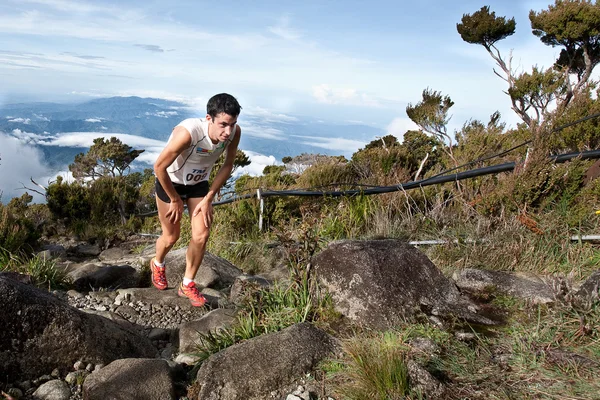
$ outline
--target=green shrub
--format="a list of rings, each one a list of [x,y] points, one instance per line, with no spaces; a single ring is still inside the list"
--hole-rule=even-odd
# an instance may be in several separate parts
[[[348,340],[343,343],[344,358],[336,362],[336,367],[333,375],[340,375],[344,377],[335,386],[335,391],[340,393],[345,399],[358,400],[375,400],[404,399],[410,392],[406,354],[409,348],[404,342],[402,336],[394,332],[385,332],[380,334],[375,334],[364,337],[359,335]]]
[[[294,324],[307,321],[319,324],[325,323],[327,318],[331,318],[335,315],[331,299],[328,295],[321,294],[314,280],[310,279],[306,271],[298,275],[293,275],[291,283],[285,286],[279,285],[266,289],[259,289],[250,297],[246,298],[238,315],[236,324],[231,328],[200,335],[199,344],[196,354],[200,363],[211,355],[227,347],[243,340],[247,340],[260,335],[279,331]]]
[[[36,212],[30,212],[28,204],[33,198],[26,193],[19,198],[13,198],[7,206],[0,203],[0,248],[4,249],[9,252],[16,252],[22,249],[34,247],[41,235],[41,229],[38,229],[38,223],[42,223],[33,219],[40,215]]]
[[[55,289],[64,289],[69,287],[70,282],[63,269],[58,268],[54,261],[38,256],[27,256],[25,252],[12,253],[0,247],[0,271],[6,271],[15,272],[31,276],[33,283],[40,288]]]

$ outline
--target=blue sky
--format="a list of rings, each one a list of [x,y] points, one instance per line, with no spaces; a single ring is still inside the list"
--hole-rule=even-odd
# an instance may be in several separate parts
[[[0,103],[23,101],[78,101],[100,96],[133,95],[182,100],[203,109],[206,99],[216,92],[228,92],[236,95],[245,110],[269,113],[312,116],[335,122],[358,122],[379,127],[397,135],[413,127],[405,113],[406,104],[419,101],[422,90],[428,87],[450,96],[455,101],[450,129],[455,129],[471,118],[485,120],[496,110],[501,111],[504,121],[514,124],[517,120],[504,93],[505,83],[493,74],[494,63],[482,47],[463,42],[456,31],[456,24],[464,13],[471,13],[488,4],[499,15],[514,16],[517,22],[517,34],[498,44],[505,57],[512,49],[514,69],[529,70],[534,65],[549,67],[560,50],[547,47],[531,34],[528,11],[546,9],[550,2],[506,1],[359,1],[237,1],[217,2],[195,1],[125,1],[3,0],[0,4]]]

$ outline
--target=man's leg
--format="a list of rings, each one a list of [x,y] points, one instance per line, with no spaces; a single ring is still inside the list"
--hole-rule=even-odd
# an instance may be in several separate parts
[[[210,231],[210,227],[206,227],[200,213],[195,217],[190,216],[192,233],[190,242],[186,254],[186,269],[184,277],[193,280],[202,262],[205,253]],[[204,198],[191,198],[187,200],[188,210],[194,210],[197,205]]]
[[[206,300],[195,285],[194,279],[204,256],[205,250],[209,235],[209,229],[204,224],[200,214],[195,217],[190,216],[192,233],[190,242],[187,249],[186,256],[186,268],[183,281],[180,285],[178,291],[179,296],[187,297],[193,306],[205,306]],[[188,209],[193,211],[202,198],[189,198],[187,202]]]
[[[156,195],[156,200],[159,218],[162,230],[161,236],[156,240],[156,251],[155,256],[150,262],[151,276],[153,285],[158,289],[161,290],[167,289],[168,285],[166,274],[164,261],[167,253],[173,246],[178,239],[180,234],[180,221],[173,224],[165,217],[169,209],[169,203],[164,202]]]
[[[169,204],[156,197],[159,220],[161,224],[162,231],[161,235],[156,242],[156,251],[155,260],[159,263],[163,263],[167,254],[179,238],[180,234],[180,221],[174,224],[169,221],[165,216],[169,209]]]

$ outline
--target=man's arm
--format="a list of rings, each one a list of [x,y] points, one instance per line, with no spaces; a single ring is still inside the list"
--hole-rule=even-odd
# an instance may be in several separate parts
[[[187,129],[181,126],[176,126],[173,131],[173,136],[158,157],[154,165],[154,172],[161,185],[171,200],[166,216],[171,223],[176,223],[181,219],[183,212],[183,202],[177,193],[167,173],[167,169],[184,150],[190,146],[192,141],[191,136]]]

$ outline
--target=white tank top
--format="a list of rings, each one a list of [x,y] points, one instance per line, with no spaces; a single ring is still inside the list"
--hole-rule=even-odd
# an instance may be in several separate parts
[[[211,170],[221,154],[225,151],[229,143],[237,132],[237,126],[232,127],[232,134],[226,142],[213,143],[208,135],[208,126],[209,122],[204,118],[190,118],[181,122],[176,126],[182,126],[190,133],[192,141],[190,147],[184,150],[167,169],[168,175],[173,183],[188,185],[193,185],[209,179]],[[170,134],[169,141],[173,138],[173,133]]]

